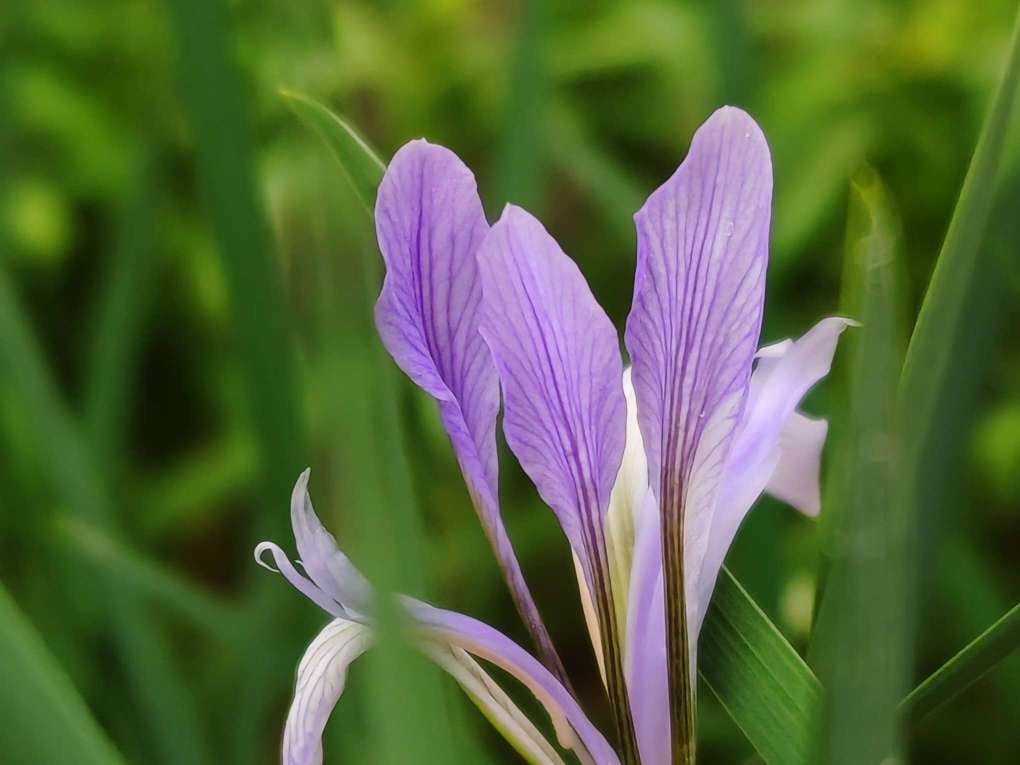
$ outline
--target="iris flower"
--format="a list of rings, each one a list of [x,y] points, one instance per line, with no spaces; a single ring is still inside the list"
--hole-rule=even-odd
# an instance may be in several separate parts
[[[637,267],[625,338],[631,366],[625,371],[617,333],[578,269],[535,217],[510,204],[491,228],[485,219],[472,173],[451,151],[420,139],[403,146],[392,159],[378,192],[374,221],[387,272],[375,313],[380,338],[399,367],[436,401],[474,506],[535,646],[537,657],[483,622],[406,597],[400,600],[424,653],[449,672],[529,761],[560,764],[560,756],[475,659],[500,667],[532,691],[552,719],[559,742],[586,763],[693,763],[697,639],[723,559],[748,508],[766,491],[810,516],[819,513],[819,462],[827,424],[798,412],[799,401],[828,371],[845,319],[826,318],[800,338],[757,348],[762,317],[772,195],[772,172],[768,147],[759,126],[741,110],[725,106],[695,133],[687,158],[636,214]],[[295,485],[290,513],[303,574],[277,545],[264,541],[255,551],[260,562],[268,550],[285,578],[332,617],[299,664],[295,693],[284,730],[283,755],[287,765],[320,763],[323,725],[342,694],[347,668],[372,642],[372,594],[368,585],[317,519],[307,494],[307,470]],[[590,722],[576,699],[532,598],[501,518],[497,484],[496,427],[502,392],[506,442],[558,520],[573,553],[583,613],[615,719],[614,745]]]

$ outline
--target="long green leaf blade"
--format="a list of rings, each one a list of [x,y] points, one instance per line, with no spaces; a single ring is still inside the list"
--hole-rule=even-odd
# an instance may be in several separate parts
[[[898,479],[898,442],[894,431],[896,391],[903,351],[900,251],[896,227],[881,184],[875,172],[865,168],[855,176],[851,189],[844,277],[844,313],[862,322],[846,339],[850,357],[848,381],[849,421],[844,437],[836,443],[836,466],[826,514],[828,551],[832,562],[812,642],[812,654],[826,690],[820,760],[829,763],[880,762],[899,758],[902,747],[897,704],[907,689],[908,621],[904,527],[906,520],[894,494]]]
[[[377,189],[385,171],[385,164],[354,128],[323,105],[303,95],[282,89],[281,94],[295,113],[307,124],[314,129],[327,144],[339,161],[342,169],[361,202],[370,213],[374,210]]]
[[[427,588],[424,578],[425,567],[419,541],[425,536],[415,500],[398,405],[398,388],[395,371],[374,335],[371,306],[378,289],[381,262],[373,247],[361,247],[362,258],[346,265],[344,276],[333,272],[342,265],[332,261],[324,264],[318,295],[328,316],[326,374],[330,390],[343,392],[328,409],[332,424],[343,434],[337,468],[347,473],[345,500],[360,511],[355,515],[364,545],[363,568],[379,592],[420,592]],[[452,736],[437,672],[405,640],[403,615],[391,600],[380,596],[376,609],[377,647],[364,658],[373,682],[366,701],[373,752],[380,762],[397,764],[417,759],[422,751],[429,751],[429,760],[439,763],[462,761],[467,731],[458,730],[456,739]],[[386,168],[355,130],[324,107],[302,96],[283,94],[300,119],[318,133],[343,166],[351,186],[369,215],[374,207],[376,190]]]
[[[903,501],[917,528],[909,533],[917,544],[934,545],[955,465],[959,464],[966,430],[982,371],[991,355],[985,352],[996,324],[998,267],[991,248],[981,246],[993,205],[1010,122],[1020,81],[1020,15],[1018,11],[1004,71],[970,165],[908,347],[900,384],[900,426],[903,445]],[[920,549],[914,552],[912,564],[921,566]]]
[[[765,761],[785,765],[810,762],[812,750],[812,725],[821,693],[821,686],[812,671],[729,571],[724,568],[720,574],[699,640],[699,670],[701,677]]]
[[[937,709],[962,693],[994,668],[1020,646],[1020,605],[1017,605],[914,689],[901,703],[900,710],[913,722],[918,722]]]
[[[47,650],[41,638],[24,616],[4,587],[0,584],[0,676],[8,690],[0,694],[0,747],[5,762],[18,763],[34,762],[55,765],[122,765],[123,761],[94,720],[85,704],[65,674]]]

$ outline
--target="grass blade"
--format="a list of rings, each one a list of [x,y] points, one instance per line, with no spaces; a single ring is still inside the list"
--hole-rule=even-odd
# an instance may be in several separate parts
[[[900,710],[915,724],[962,693],[994,668],[1020,646],[1020,605],[1017,605],[914,689],[901,703]]]
[[[720,574],[699,640],[699,671],[703,680],[766,763],[793,765],[810,762],[812,750],[812,725],[821,693],[821,686],[811,670],[728,570],[724,568]]]
[[[122,765],[123,761],[94,720],[72,684],[47,650],[42,640],[21,612],[4,587],[0,584],[0,672],[7,690],[0,694],[0,748],[4,753],[4,760],[13,763],[39,762],[55,765]]]
[[[119,240],[103,280],[104,290],[97,309],[84,387],[85,411],[84,422],[96,455],[96,463],[110,467],[113,456],[120,453],[131,396],[131,376],[143,323],[142,318],[147,296],[146,288],[155,250],[155,167],[150,159],[141,163],[135,190],[124,213]]]
[[[972,160],[907,350],[900,386],[900,416],[903,445],[904,504],[914,519],[917,543],[931,549],[937,544],[937,532],[954,467],[960,462],[965,433],[981,374],[991,354],[984,352],[995,327],[997,267],[993,249],[981,246],[993,205],[999,168],[1003,159],[1009,120],[1014,108],[1020,76],[1020,15],[1018,11],[1005,68]],[[913,562],[920,568],[920,550],[916,550]]]
[[[849,366],[849,422],[846,434],[837,445],[836,489],[828,494],[833,501],[827,511],[829,553],[832,561],[811,647],[826,691],[820,760],[829,763],[879,762],[898,759],[902,750],[897,705],[908,687],[906,659],[910,637],[905,545],[905,517],[895,495],[899,472],[895,418],[896,386],[904,352],[898,235],[880,181],[871,169],[858,172],[851,186],[844,282],[844,313],[862,322],[846,339],[852,362]]]
[[[330,390],[344,393],[333,398],[329,416],[342,437],[337,469],[346,479],[344,503],[359,510],[355,517],[363,554],[359,559],[380,593],[428,591],[420,541],[425,535],[414,497],[398,406],[399,393],[393,367],[373,332],[371,307],[378,290],[381,261],[372,245],[356,248],[364,256],[338,274],[341,264],[334,261],[323,263],[318,295],[327,318],[323,333],[328,340],[326,371]],[[458,730],[454,739],[437,670],[406,644],[402,612],[388,598],[380,596],[376,613],[377,645],[365,658],[372,681],[371,691],[365,698],[370,724],[371,750],[380,762],[397,764],[416,760],[424,750],[435,763],[457,762],[467,741],[466,731]],[[302,96],[283,94],[299,117],[317,132],[345,168],[348,180],[369,215],[374,207],[375,192],[385,167],[355,131],[324,107]]]
[[[281,90],[281,94],[298,117],[315,130],[326,143],[337,158],[343,171],[362,204],[370,214],[374,211],[377,189],[385,171],[385,164],[354,128],[323,105],[305,96],[291,91]]]
[[[112,532],[114,514],[104,485],[90,458],[86,442],[62,400],[43,362],[42,356],[4,272],[0,269],[0,369],[9,376],[25,410],[31,413],[37,435],[47,451],[54,490],[75,516]],[[203,747],[188,693],[166,658],[169,654],[158,631],[143,610],[116,578],[102,577],[94,586],[94,591],[104,593],[103,601],[109,609],[113,638],[125,659],[126,671],[149,738],[165,762],[203,762]]]
[[[298,403],[294,355],[287,331],[280,270],[273,257],[270,234],[257,192],[254,142],[243,80],[234,58],[229,13],[223,0],[174,0],[166,3],[177,43],[180,80],[195,143],[199,181],[227,279],[239,358],[245,374],[248,401],[258,437],[267,490],[264,500],[267,513],[259,533],[279,539],[289,534],[286,511],[294,479],[305,465],[304,430]]]

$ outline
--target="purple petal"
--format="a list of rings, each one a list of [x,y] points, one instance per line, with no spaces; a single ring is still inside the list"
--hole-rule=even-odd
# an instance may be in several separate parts
[[[282,749],[284,765],[320,765],[322,761],[322,735],[327,721],[344,689],[348,667],[369,648],[372,639],[369,628],[362,624],[338,618],[328,624],[309,645],[298,667],[295,691],[285,726]]]
[[[685,573],[689,548],[704,548],[734,432],[741,417],[761,322],[771,206],[772,176],[768,147],[758,125],[740,109],[726,107],[715,112],[693,137],[689,154],[673,176],[654,192],[637,215],[638,255],[633,304],[626,331],[641,430],[649,464],[649,479],[662,513],[663,544],[670,685],[671,698],[688,699],[693,641],[687,621]],[[672,716],[685,727],[673,730],[677,746],[688,746],[693,721],[689,702],[677,702]]]
[[[767,493],[811,517],[817,516],[820,511],[821,500],[819,483],[821,456],[828,429],[827,421],[807,417],[795,411],[787,420],[779,437],[779,460],[765,489]]]
[[[404,599],[417,625],[443,641],[460,648],[477,657],[492,663],[513,676],[529,689],[551,717],[559,740],[562,745],[588,755],[596,765],[618,765],[619,760],[615,752],[599,731],[588,719],[574,698],[546,668],[526,651],[497,630],[471,617],[433,607],[420,601]]]
[[[386,349],[410,378],[437,400],[442,421],[450,438],[475,508],[506,579],[517,607],[547,664],[566,677],[526,583],[499,512],[495,428],[499,405],[498,379],[490,354],[478,331],[482,293],[476,258],[478,248],[489,230],[470,170],[448,149],[420,140],[403,146],[392,159],[379,189],[375,215],[378,241],[386,266],[386,279],[375,310],[377,327]]]
[[[344,606],[348,613],[362,613],[368,610],[369,585],[347,556],[340,551],[334,537],[323,526],[315,513],[307,488],[310,470],[306,469],[299,477],[293,489],[291,501],[291,516],[293,530],[301,564],[318,587]]]
[[[439,402],[441,415],[472,491],[497,495],[495,424],[499,403],[497,374],[478,330],[481,289],[475,255],[488,230],[472,172],[450,150],[418,139],[402,147],[392,159],[379,189],[375,214],[378,241],[386,266],[385,282],[375,310],[376,324],[386,349],[410,378]]]
[[[635,537],[628,604],[625,670],[642,765],[667,765],[670,761],[670,725],[666,646],[664,592],[659,514],[653,495],[649,491],[636,520]]]
[[[709,539],[702,559],[687,558],[689,570],[698,572],[691,584],[696,587],[694,625],[699,629],[720,568],[741,522],[752,505],[768,486],[775,486],[777,496],[791,498],[798,507],[809,514],[816,514],[820,503],[818,491],[818,472],[826,428],[824,421],[811,420],[796,412],[796,407],[809,390],[829,372],[839,335],[853,323],[838,317],[821,321],[800,339],[767,348],[754,373],[746,412],[732,449],[717,507],[712,515]]]
[[[625,406],[621,383],[622,367],[615,328],[595,300],[577,266],[562,251],[537,220],[520,208],[508,206],[481,248],[478,256],[484,292],[481,332],[495,359],[505,396],[504,428],[509,446],[555,514],[590,579],[593,553],[601,545],[603,520],[625,443]]]

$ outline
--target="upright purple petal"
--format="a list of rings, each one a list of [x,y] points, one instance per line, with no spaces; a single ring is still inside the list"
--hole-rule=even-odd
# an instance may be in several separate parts
[[[693,741],[692,672],[684,579],[685,548],[707,546],[710,519],[744,402],[761,323],[771,207],[772,175],[768,147],[759,127],[745,112],[727,106],[715,112],[695,134],[688,156],[673,176],[652,194],[635,218],[638,235],[638,258],[632,310],[627,322],[626,341],[631,356],[639,422],[648,459],[650,483],[661,506],[670,685],[674,758]]]
[[[537,220],[520,208],[508,205],[478,255],[485,298],[480,330],[495,359],[505,396],[504,428],[509,445],[553,512],[590,577],[591,557],[601,540],[603,519],[623,452],[625,437],[625,404],[622,389],[622,365],[615,328],[595,300],[577,266],[562,251]]]
[[[624,448],[626,411],[622,387],[622,366],[615,328],[595,300],[577,266],[566,256],[537,220],[520,208],[508,206],[483,244],[478,257],[484,293],[481,331],[496,363],[505,398],[504,430],[510,447],[558,519],[584,571],[598,617],[610,696],[625,749],[635,748],[625,688],[604,533],[605,514]]]
[[[386,265],[386,279],[375,310],[377,328],[388,352],[411,379],[437,400],[442,421],[449,436],[479,518],[507,580],[516,605],[537,644],[544,661],[564,679],[566,675],[528,589],[499,512],[495,427],[499,404],[498,378],[489,352],[478,331],[482,293],[475,253],[489,230],[470,170],[448,149],[418,139],[402,147],[392,159],[378,192],[375,217],[379,245]]]

